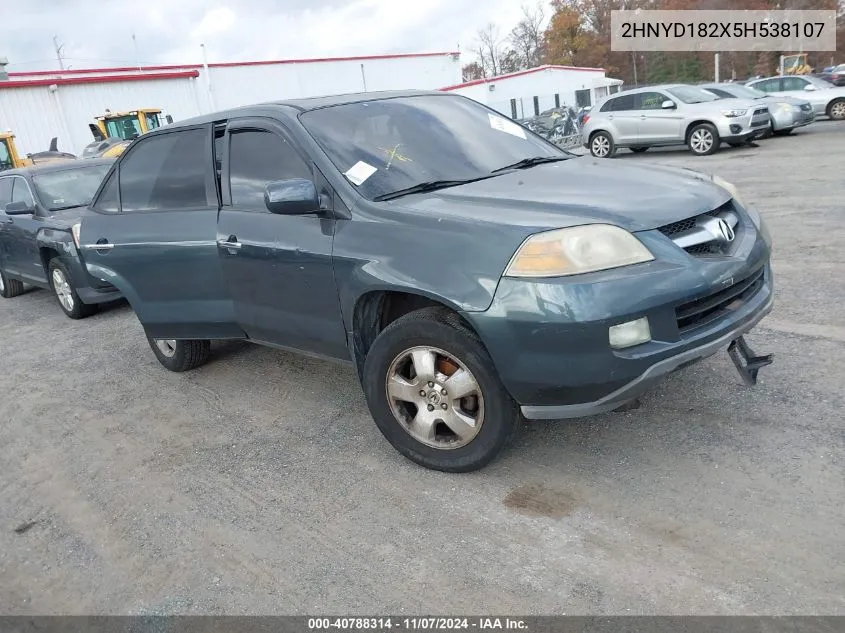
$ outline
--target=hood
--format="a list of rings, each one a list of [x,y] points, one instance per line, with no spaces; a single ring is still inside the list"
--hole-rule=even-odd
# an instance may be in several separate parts
[[[716,110],[741,109],[747,109],[761,104],[752,100],[737,98],[721,98],[713,101],[691,104],[685,104],[684,108],[709,112]]]
[[[431,217],[446,216],[481,222],[500,222],[540,229],[547,229],[599,222],[614,224],[632,231],[648,230],[718,208],[731,198],[725,189],[713,184],[711,176],[691,170],[646,164],[621,165],[619,161],[600,159],[585,156],[511,172],[495,177],[429,193],[412,195],[402,199],[403,206]]]
[[[788,96],[768,95],[764,98],[761,98],[760,101],[766,103],[766,104],[776,102],[787,103],[798,106],[811,103],[807,100]]]

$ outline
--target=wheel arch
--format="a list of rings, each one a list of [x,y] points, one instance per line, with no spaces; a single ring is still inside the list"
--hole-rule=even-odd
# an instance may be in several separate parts
[[[696,119],[688,124],[685,130],[684,137],[685,143],[688,143],[690,138],[691,133],[694,128],[695,127],[702,124],[706,124],[716,128],[718,135],[718,129],[716,125],[710,120],[704,119]]]

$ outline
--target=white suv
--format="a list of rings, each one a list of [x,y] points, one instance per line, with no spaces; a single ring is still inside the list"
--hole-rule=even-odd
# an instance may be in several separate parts
[[[583,141],[594,157],[612,157],[619,147],[626,147],[635,152],[642,152],[653,146],[688,145],[691,152],[697,155],[707,155],[716,152],[723,141],[735,147],[747,143],[768,130],[770,123],[768,106],[743,99],[719,99],[715,95],[695,86],[675,84],[635,89],[615,94],[598,103],[584,121]]]

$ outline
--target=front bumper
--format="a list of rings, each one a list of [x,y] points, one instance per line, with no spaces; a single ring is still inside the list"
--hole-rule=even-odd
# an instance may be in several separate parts
[[[770,119],[769,112],[765,111],[758,114],[749,114],[739,117],[728,117],[722,116],[716,120],[716,124],[721,140],[731,142],[749,140],[761,135],[767,130],[770,125]]]
[[[796,128],[811,124],[815,119],[815,112],[811,109],[807,111],[799,110],[793,110],[787,111],[778,109],[772,110],[772,124],[773,130],[778,131]]]
[[[521,407],[523,415],[530,419],[557,419],[585,416],[612,410],[637,397],[670,372],[712,355],[752,329],[771,310],[773,302],[770,245],[750,226],[737,237],[740,242],[731,256],[699,258],[681,249],[656,230],[637,234],[656,257],[653,262],[569,278],[531,280],[502,278],[490,308],[484,312],[463,314],[481,336],[505,387]],[[649,319],[652,341],[625,349],[611,349],[608,338],[608,327],[645,316]],[[703,322],[689,326],[678,309],[693,303],[703,304],[725,292],[730,302]],[[730,290],[752,279],[757,280],[748,293],[731,300]]]

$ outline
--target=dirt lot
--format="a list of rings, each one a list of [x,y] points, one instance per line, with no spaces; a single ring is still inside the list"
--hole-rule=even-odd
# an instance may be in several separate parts
[[[458,477],[423,470],[400,457],[377,432],[351,369],[242,343],[215,345],[213,362],[194,372],[177,376],[159,367],[130,308],[119,304],[82,323],[67,320],[44,290],[0,302],[0,613],[372,613],[845,614],[845,319],[845,180],[845,125],[822,121],[797,134],[699,159],[676,149],[637,155],[620,151],[618,165],[652,161],[715,171],[735,183],[762,210],[775,238],[776,309],[749,338],[756,349],[777,354],[755,391],[744,388],[724,353],[673,376],[645,398],[639,410],[565,422],[531,423],[504,457],[483,472]]]

